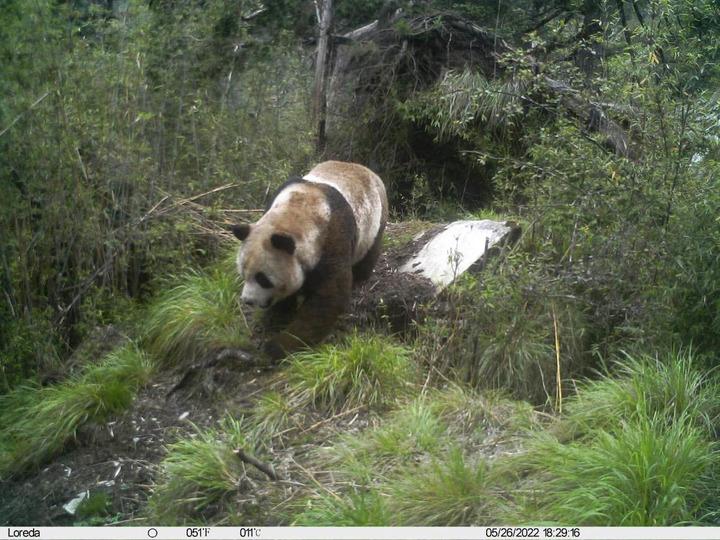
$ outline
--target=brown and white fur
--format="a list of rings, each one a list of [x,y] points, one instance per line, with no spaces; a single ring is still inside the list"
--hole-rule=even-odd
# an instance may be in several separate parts
[[[254,225],[234,225],[233,232],[243,243],[237,255],[238,269],[245,281],[241,297],[247,304],[269,309],[269,323],[276,330],[287,324],[286,328],[271,337],[265,348],[270,357],[278,358],[303,346],[311,346],[321,341],[330,331],[335,321],[349,306],[352,285],[369,277],[380,253],[388,209],[386,191],[381,179],[362,165],[328,160],[318,165],[302,178],[291,179],[279,189],[265,214]],[[305,299],[298,309],[299,296]]]

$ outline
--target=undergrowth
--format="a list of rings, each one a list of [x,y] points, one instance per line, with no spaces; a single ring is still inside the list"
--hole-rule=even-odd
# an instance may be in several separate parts
[[[232,496],[244,485],[242,481],[245,476],[245,466],[235,453],[238,448],[253,450],[254,444],[248,434],[248,427],[241,421],[226,416],[217,428],[203,431],[199,430],[191,437],[181,439],[169,445],[166,456],[159,466],[159,478],[148,503],[148,513],[154,522],[168,525],[202,521],[222,510],[226,510]]]
[[[343,435],[316,456],[317,466],[330,467],[336,483],[328,484],[334,491],[311,496],[302,508],[298,508],[293,522],[305,525],[469,525],[503,523],[648,526],[713,523],[718,519],[712,504],[718,497],[717,479],[720,465],[716,440],[718,394],[716,380],[700,372],[692,352],[684,351],[664,358],[626,356],[618,373],[579,385],[577,395],[565,400],[563,416],[549,416],[542,423],[529,406],[458,387],[436,390],[408,402],[371,427],[354,436]]]
[[[179,283],[158,297],[149,308],[145,324],[144,346],[164,363],[173,365],[191,360],[197,355],[219,347],[238,347],[247,346],[249,342],[249,328],[238,303],[239,279],[236,271],[227,260],[223,260],[206,271],[186,273],[178,279]],[[231,259],[235,254],[229,253],[226,259]]]
[[[441,455],[421,464],[409,463],[388,474],[387,478],[377,485],[359,489],[343,495],[323,494],[308,501],[303,512],[296,516],[294,524],[310,526],[336,526],[340,525],[361,526],[375,525],[394,526],[439,526],[476,525],[494,522],[501,500],[494,486],[489,467],[485,462],[467,458],[461,449],[451,446]]]
[[[268,440],[299,425],[295,422],[294,414],[296,410],[291,404],[287,396],[278,391],[270,390],[259,397],[253,408],[253,433],[258,440],[264,439]]]
[[[420,466],[410,466],[398,472],[397,476],[385,484],[384,489],[388,492],[387,503],[394,525],[409,526],[465,526],[478,525],[495,522],[501,499],[491,477],[488,465],[481,458],[475,459],[466,457],[461,449],[452,446],[444,455]]]
[[[692,352],[685,351],[662,358],[625,356],[618,374],[585,383],[579,387],[577,395],[567,401],[566,414],[547,429],[539,432],[526,443],[527,451],[510,459],[501,465],[509,475],[516,475],[519,480],[515,487],[519,493],[531,493],[526,497],[518,497],[518,506],[507,517],[515,522],[545,521],[555,523],[594,525],[654,526],[699,523],[709,518],[706,509],[709,500],[715,500],[718,494],[715,480],[720,463],[715,442],[718,410],[717,381],[700,372]]]
[[[582,311],[570,292],[562,283],[552,280],[537,267],[520,258],[487,270],[482,281],[471,275],[462,276],[446,293],[448,316],[442,319],[434,319],[420,326],[416,345],[422,357],[441,373],[453,372],[456,378],[481,387],[508,390],[516,398],[538,404],[557,405],[558,388],[564,378],[576,378],[586,369],[585,328]]]
[[[717,378],[701,371],[698,361],[690,350],[686,350],[663,357],[623,355],[614,365],[613,373],[596,380],[589,380],[581,384],[576,395],[566,403],[566,415],[551,429],[560,439],[568,439],[592,436],[598,428],[615,429],[624,421],[646,418],[664,418],[669,424],[681,419],[705,431],[707,436],[716,437],[720,427],[720,395]]]
[[[325,526],[389,526],[391,522],[391,517],[384,498],[378,491],[367,491],[363,490],[343,497],[337,495],[324,493],[308,503],[308,507],[294,519],[291,525],[320,527]]]
[[[341,345],[325,344],[315,350],[295,354],[287,370],[289,401],[296,407],[309,406],[337,410],[365,406],[371,408],[389,405],[400,395],[406,392],[413,379],[414,369],[409,349],[379,335],[362,335],[356,334],[349,337]]]
[[[100,422],[112,415],[125,410],[131,403],[138,389],[149,381],[155,368],[147,355],[133,344],[113,350],[98,364],[89,366],[79,374],[57,385],[44,387],[28,385],[18,387],[10,393],[0,397],[0,429],[2,444],[0,448],[0,476],[5,477],[38,465],[60,452],[75,436],[78,428],[88,422]]]
[[[667,417],[655,414],[623,422],[621,427],[612,431],[598,430],[589,442],[564,444],[550,437],[539,442],[524,459],[523,467],[530,467],[533,473],[524,487],[534,493],[521,503],[521,509],[516,516],[527,522],[539,521],[596,526],[663,526],[697,523],[701,516],[697,513],[707,498],[717,489],[710,476],[712,464],[718,460],[716,448],[685,415],[669,423]]]
[[[384,478],[400,465],[443,456],[454,446],[462,443],[469,448],[476,448],[485,443],[512,446],[515,438],[528,431],[536,424],[531,407],[527,403],[514,402],[494,392],[479,393],[468,387],[456,385],[451,385],[443,389],[431,389],[425,394],[413,399],[373,422],[372,427],[357,435],[341,435],[334,445],[319,452],[318,461],[337,467],[336,474],[362,484],[368,484]],[[493,434],[503,432],[502,440],[493,438]]]

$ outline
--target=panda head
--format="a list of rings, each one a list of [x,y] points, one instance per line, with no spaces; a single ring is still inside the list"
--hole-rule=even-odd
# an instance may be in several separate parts
[[[232,226],[232,232],[243,244],[238,252],[237,259],[238,271],[245,281],[240,300],[249,305],[264,308],[297,292],[303,284],[304,276],[301,266],[296,256],[296,241],[289,233],[276,230],[272,226],[243,224]]]

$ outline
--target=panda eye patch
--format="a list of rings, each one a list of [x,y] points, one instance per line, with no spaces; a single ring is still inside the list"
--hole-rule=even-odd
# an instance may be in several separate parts
[[[268,289],[273,287],[273,284],[263,272],[259,272],[255,274],[255,279],[258,284],[263,288]]]

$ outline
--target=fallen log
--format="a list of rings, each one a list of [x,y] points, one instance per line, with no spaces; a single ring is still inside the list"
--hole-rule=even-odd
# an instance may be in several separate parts
[[[466,272],[480,271],[489,259],[503,247],[517,240],[521,229],[514,223],[485,220],[475,221],[460,221],[434,226],[420,233],[407,245],[397,250],[390,250],[383,254],[371,279],[354,296],[349,320],[356,326],[388,325],[392,331],[404,333],[412,328],[413,324],[424,319],[429,305],[445,288]],[[393,224],[389,228],[389,234],[393,234]]]
[[[438,293],[474,265],[481,264],[487,256],[490,249],[511,235],[516,227],[513,223],[487,220],[479,221],[457,221],[447,225],[431,239],[414,255],[399,268],[399,272],[417,275],[428,278],[435,286]]]

